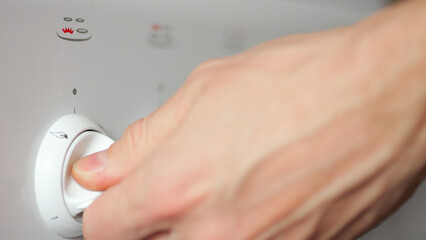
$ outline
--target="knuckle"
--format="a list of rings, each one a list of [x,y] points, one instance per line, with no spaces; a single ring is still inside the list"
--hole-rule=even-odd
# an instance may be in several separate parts
[[[221,71],[223,67],[226,63],[226,59],[224,58],[214,58],[216,59],[211,59],[204,62],[199,65],[193,70],[188,78],[188,82],[190,83],[204,81],[202,82],[207,81],[216,73]]]
[[[224,60],[224,58],[213,58],[215,59],[210,59],[206,61],[205,61],[199,65],[194,69],[194,73],[203,73],[208,72],[215,69],[216,68],[223,64]]]
[[[195,81],[199,82],[200,88],[204,91],[208,91],[216,89],[225,87],[231,82],[236,79],[238,75],[242,73],[244,69],[244,58],[237,56],[233,56],[231,57],[221,58],[209,60],[203,63],[196,68],[191,75],[189,79],[191,81]]]
[[[126,144],[131,150],[136,151],[141,144],[143,144],[143,140],[144,140],[143,136],[148,134],[146,130],[147,129],[149,129],[146,127],[148,120],[147,122],[145,118],[142,118],[138,120],[129,125],[126,129],[123,135],[123,138]]]

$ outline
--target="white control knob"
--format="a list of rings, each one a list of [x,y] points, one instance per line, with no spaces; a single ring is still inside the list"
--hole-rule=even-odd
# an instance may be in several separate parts
[[[70,172],[73,163],[77,160],[83,157],[99,151],[107,149],[114,141],[108,137],[99,125],[93,121],[80,115],[72,114],[63,117],[56,121],[50,128],[46,134],[40,147],[36,162],[35,171],[35,190],[37,203],[42,217],[48,227],[59,236],[70,238],[81,236],[82,232],[81,218],[83,211],[103,192],[91,191],[80,186],[72,177]]]

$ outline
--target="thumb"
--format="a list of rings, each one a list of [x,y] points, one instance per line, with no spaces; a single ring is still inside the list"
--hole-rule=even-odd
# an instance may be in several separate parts
[[[130,148],[120,140],[113,144],[109,149],[92,154],[79,160],[74,163],[71,169],[71,175],[80,185],[88,189],[98,191],[102,191],[120,182],[124,176],[128,173],[138,164],[139,160],[135,151]],[[122,152],[122,154],[117,154],[118,152]]]
[[[122,137],[108,149],[85,157],[75,162],[71,170],[71,174],[80,185],[90,190],[103,191],[118,183],[127,175],[167,138],[180,125],[181,119],[187,108],[187,104],[182,104],[182,98],[178,94],[173,97],[160,108],[146,117],[136,121],[127,127]]]

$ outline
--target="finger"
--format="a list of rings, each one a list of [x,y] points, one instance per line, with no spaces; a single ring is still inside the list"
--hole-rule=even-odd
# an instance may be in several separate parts
[[[206,169],[202,170],[188,154],[181,154],[169,148],[162,147],[157,155],[144,161],[121,182],[109,189],[85,210],[83,218],[83,231],[85,239],[89,240],[130,239],[143,239],[158,232],[167,232],[173,228],[173,222],[178,220],[188,209],[192,209],[206,197],[209,186],[206,176]],[[187,160],[182,156],[188,156]]]

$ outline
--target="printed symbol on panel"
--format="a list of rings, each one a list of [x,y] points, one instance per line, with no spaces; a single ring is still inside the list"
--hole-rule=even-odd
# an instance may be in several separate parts
[[[60,217],[57,216],[50,218],[50,220],[55,220],[59,218]]]
[[[68,137],[66,133],[64,132],[49,132],[49,133],[58,138],[61,138],[68,139]]]
[[[68,28],[62,28],[62,30],[64,33],[68,33],[73,34],[74,30],[72,28],[66,27]]]
[[[57,36],[62,39],[72,41],[85,41],[90,39],[91,38],[91,34],[89,32],[85,19],[81,18],[77,18],[73,19],[73,18],[67,16],[62,19],[61,23],[60,28],[57,32]]]
[[[224,30],[224,45],[226,50],[233,51],[240,51],[244,49],[245,47],[246,37],[246,33],[245,29],[241,28],[229,28]]]
[[[148,38],[148,43],[153,46],[156,47],[161,48],[165,48],[170,47],[173,43],[173,38],[171,30],[171,28],[169,25],[153,24],[151,27]]]

